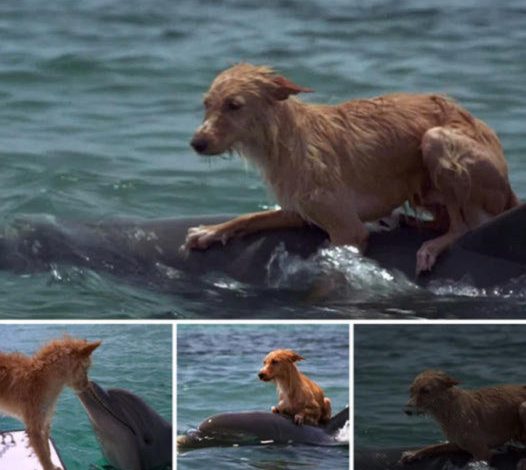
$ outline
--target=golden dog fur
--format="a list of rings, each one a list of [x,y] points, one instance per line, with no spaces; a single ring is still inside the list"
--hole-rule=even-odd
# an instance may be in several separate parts
[[[245,215],[222,224],[190,228],[185,245],[187,249],[204,249],[217,240],[225,243],[229,238],[265,229],[300,226],[306,223],[316,224],[328,233],[333,244],[350,244],[365,250],[368,233],[364,223],[390,214],[393,210],[408,200],[416,209],[425,208],[437,215],[446,214],[438,223],[444,233],[423,245],[417,253],[417,273],[431,269],[438,255],[468,230],[476,227],[488,219],[519,203],[508,182],[507,166],[498,137],[488,126],[450,99],[437,95],[394,94],[370,99],[359,99],[336,105],[310,104],[291,96],[312,90],[297,85],[267,67],[239,63],[218,75],[205,97],[205,119],[192,138],[192,146],[201,155],[217,155],[231,150],[239,153],[258,166],[283,209]]]
[[[406,414],[422,413],[431,415],[440,425],[448,441],[447,443],[431,445],[418,450],[405,452],[401,461],[407,463],[424,457],[445,454],[460,450],[468,451],[476,460],[490,462],[492,450],[510,441],[518,441],[526,444],[526,385],[502,385],[482,388],[475,390],[465,390],[458,387],[458,382],[440,370],[426,370],[415,378],[410,389],[410,398],[406,407]]]
[[[29,440],[44,470],[60,470],[60,467],[55,467],[51,460],[49,442],[51,423],[55,405],[64,386],[72,387],[75,391],[80,391],[89,386],[87,372],[91,362],[90,357],[91,353],[100,345],[100,341],[92,342],[65,337],[50,342],[41,348],[36,354],[31,357],[18,353],[0,353],[0,411],[19,419],[24,422]]]
[[[271,352],[265,357],[262,368],[257,376],[264,381],[274,381],[277,387],[279,399],[278,405],[272,407],[272,412],[291,416],[296,424],[300,425],[304,423],[314,425],[325,424],[331,419],[331,403],[329,398],[324,397],[324,392],[318,385],[299,371],[295,363],[304,359],[298,353],[285,349],[279,349]]]

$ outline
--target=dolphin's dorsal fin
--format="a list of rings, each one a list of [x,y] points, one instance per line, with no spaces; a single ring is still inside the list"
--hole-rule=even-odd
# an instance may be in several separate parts
[[[324,426],[327,433],[332,434],[338,430],[342,428],[349,419],[349,407],[346,407],[338,413],[332,417],[328,424]]]

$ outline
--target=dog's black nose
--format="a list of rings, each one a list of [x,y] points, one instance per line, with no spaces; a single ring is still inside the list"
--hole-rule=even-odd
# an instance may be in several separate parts
[[[196,152],[200,153],[204,152],[207,148],[208,146],[208,142],[206,139],[202,138],[193,138],[191,142],[191,146],[193,147]]]
[[[412,416],[414,414],[414,410],[410,407],[408,407],[408,406],[404,408],[404,413],[409,416]]]
[[[264,377],[264,374],[262,373],[258,373],[258,376],[261,381]]]

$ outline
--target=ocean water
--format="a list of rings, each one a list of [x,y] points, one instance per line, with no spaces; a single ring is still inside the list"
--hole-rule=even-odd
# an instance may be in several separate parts
[[[386,0],[347,1],[318,0],[258,2],[247,0],[157,0],[147,1],[86,0],[81,2],[24,0],[0,3],[0,218],[6,231],[23,215],[43,215],[76,220],[96,220],[120,217],[154,218],[254,211],[275,204],[257,173],[237,158],[199,158],[187,145],[202,117],[201,96],[217,72],[239,61],[270,64],[300,84],[317,90],[305,99],[330,103],[394,91],[433,91],[450,94],[496,129],[502,140],[509,162],[512,185],[521,197],[526,196],[525,140],[526,105],[523,91],[526,69],[524,50],[526,10],[522,1]],[[54,265],[38,272],[0,271],[1,316],[12,318],[65,318],[212,317],[225,308],[236,317],[249,317],[260,304],[258,316],[325,318],[330,317],[440,317],[487,311],[493,316],[521,316],[526,292],[521,284],[503,291],[487,292],[454,285],[439,286],[431,292],[418,290],[403,279],[385,283],[382,271],[351,267],[350,292],[336,301],[304,301],[305,295],[283,295],[280,286],[261,291],[223,279],[202,282],[199,295],[192,291],[193,282],[183,282],[173,294],[160,293],[145,280],[139,285],[76,266]]]
[[[524,337],[526,325],[491,325],[487,324],[471,325],[450,325],[412,325],[357,325],[354,331],[354,366],[355,448],[378,448],[397,447],[414,448],[443,441],[444,437],[437,423],[430,417],[405,415],[403,409],[409,397],[409,387],[417,374],[428,368],[441,369],[460,382],[460,386],[469,389],[501,384],[524,384]]]
[[[266,354],[272,350],[280,348],[294,349],[306,359],[298,364],[300,370],[317,382],[331,399],[334,414],[349,404],[349,327],[345,325],[265,325],[177,325],[177,350],[178,358],[177,381],[177,419],[178,435],[195,428],[208,416],[224,412],[253,411],[265,411],[277,403],[275,385],[259,381],[257,375]],[[183,470],[210,468],[247,469],[275,468],[286,469],[349,469],[348,433],[342,435],[342,446],[330,447],[319,447],[296,445],[275,445],[207,448],[178,453],[177,468]]]
[[[172,329],[170,325],[57,325],[2,324],[0,328],[1,348],[3,352],[20,352],[31,355],[43,344],[52,339],[58,338],[66,334],[76,337],[92,340],[103,340],[101,346],[94,351],[89,375],[91,380],[95,381],[104,388],[124,388],[140,396],[154,409],[168,421],[172,422]],[[65,465],[68,470],[85,470],[89,468],[112,468],[104,459],[92,428],[84,409],[72,390],[65,387],[57,403],[56,410],[52,423],[52,437]],[[19,421],[0,415],[0,430],[24,429]]]

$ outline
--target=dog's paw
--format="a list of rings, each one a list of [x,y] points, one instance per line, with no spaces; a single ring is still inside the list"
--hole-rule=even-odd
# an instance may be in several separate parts
[[[271,411],[272,413],[279,414],[279,410],[276,406],[272,406]]]
[[[212,244],[216,242],[221,242],[224,246],[230,237],[229,233],[224,231],[217,225],[210,225],[208,226],[203,225],[189,228],[184,245],[181,247],[184,252],[192,249],[203,250],[207,249]]]
[[[399,462],[403,464],[407,464],[416,460],[417,460],[417,451],[412,451],[408,450],[410,451],[404,451],[401,456]]]
[[[416,257],[416,275],[419,276],[423,272],[431,270],[435,263],[438,255],[432,244],[424,243],[418,251]]]
[[[304,421],[304,416],[297,414],[294,417],[294,423],[299,426],[303,425]]]

